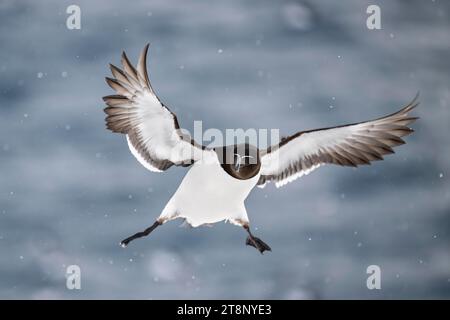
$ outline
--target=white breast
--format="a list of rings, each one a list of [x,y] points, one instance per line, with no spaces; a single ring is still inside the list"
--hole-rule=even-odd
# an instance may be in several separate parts
[[[244,201],[259,179],[259,174],[252,178],[247,180],[239,180],[232,177],[223,170],[215,155],[215,161],[197,161],[188,172],[177,190],[165,208],[161,217],[171,217],[169,218],[181,217],[186,219],[188,223],[195,227],[204,224],[213,223],[228,219],[242,219],[247,222],[247,216],[244,204]]]

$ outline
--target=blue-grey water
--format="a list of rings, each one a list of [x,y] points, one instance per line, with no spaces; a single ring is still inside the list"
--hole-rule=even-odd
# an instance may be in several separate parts
[[[81,7],[81,30],[66,29],[68,1],[1,1],[0,5],[0,299],[191,298],[265,298],[288,299],[366,298],[450,298],[450,111],[450,3],[446,1],[377,1],[381,8],[382,30],[367,30],[367,7],[372,1],[347,0],[287,1],[75,1]],[[357,169],[326,166],[278,190],[272,185],[252,191],[246,203],[255,234],[271,245],[273,251],[261,256],[255,249],[245,246],[246,232],[230,224],[220,223],[211,228],[179,228],[180,221],[172,221],[124,250],[117,245],[121,239],[152,224],[186,173],[186,168],[174,168],[159,174],[147,171],[131,156],[123,136],[105,130],[102,96],[113,93],[103,80],[109,73],[108,62],[119,64],[122,49],[134,60],[147,41],[151,43],[149,55],[150,79],[160,98],[176,113],[182,126],[192,131],[194,120],[203,120],[203,128],[279,128],[283,136],[301,130],[367,120],[398,110],[420,90],[422,103],[414,113],[422,118],[414,125],[415,133],[385,161]],[[66,267],[77,264],[81,269],[81,290],[66,289]],[[381,290],[368,290],[366,269],[370,264],[381,267]]]

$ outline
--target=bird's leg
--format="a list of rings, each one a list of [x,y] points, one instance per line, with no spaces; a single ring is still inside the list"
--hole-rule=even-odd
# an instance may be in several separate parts
[[[122,241],[121,241],[120,245],[123,247],[125,247],[132,241],[138,238],[140,238],[146,236],[147,236],[155,229],[160,225],[163,223],[158,220],[153,224],[153,225],[141,232],[139,232],[129,237]]]
[[[264,251],[271,251],[271,248],[264,242],[260,239],[252,235],[252,234],[248,225],[247,224],[243,226],[244,228],[247,232],[249,234],[246,240],[246,245],[249,245],[254,247],[259,250],[262,255]]]

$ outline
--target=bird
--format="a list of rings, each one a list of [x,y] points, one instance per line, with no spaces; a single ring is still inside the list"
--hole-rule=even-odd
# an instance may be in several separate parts
[[[178,188],[154,222],[147,229],[136,233],[120,242],[121,246],[126,247],[133,240],[147,236],[158,227],[169,221],[180,218],[193,228],[223,221],[242,227],[246,232],[246,245],[256,248],[261,254],[272,250],[270,246],[252,233],[246,208],[244,203],[249,194],[256,186],[263,187],[272,182],[277,188],[286,185],[320,167],[330,164],[348,167],[355,167],[383,159],[385,155],[394,153],[393,147],[406,143],[402,138],[415,131],[408,126],[419,118],[409,114],[419,104],[418,93],[412,101],[397,112],[373,120],[332,127],[303,131],[281,138],[279,142],[262,149],[248,142],[214,147],[205,146],[197,142],[181,128],[177,117],[157,96],[150,82],[147,70],[147,56],[149,44],[141,51],[136,68],[131,64],[125,52],[121,56],[122,69],[110,64],[112,77],[106,77],[107,83],[116,93],[104,97],[107,129],[125,135],[131,153],[145,168],[153,172],[163,172],[173,166],[189,168]]]

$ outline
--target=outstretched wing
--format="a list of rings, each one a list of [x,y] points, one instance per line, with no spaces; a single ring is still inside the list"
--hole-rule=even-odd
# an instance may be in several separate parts
[[[382,160],[385,154],[394,153],[392,147],[406,143],[400,138],[414,132],[407,126],[419,118],[409,116],[409,112],[419,104],[417,95],[412,102],[398,112],[375,120],[335,127],[299,132],[282,140],[279,144],[261,151],[261,174],[258,184],[262,188],[267,182],[274,181],[278,188],[300,177],[325,164],[335,164],[343,166],[369,165],[371,161]]]
[[[181,130],[176,116],[157,97],[149,81],[146,66],[146,58],[149,45],[147,44],[141,53],[136,70],[132,65],[123,51],[122,60],[123,71],[111,64],[111,71],[114,78],[105,78],[108,84],[118,94],[102,97],[107,106],[103,111],[107,114],[106,121],[107,128],[111,131],[126,134],[129,147],[132,153],[143,166],[152,171],[163,171],[174,165],[187,166],[202,158],[205,152],[212,152],[203,146],[196,144],[192,138]]]

